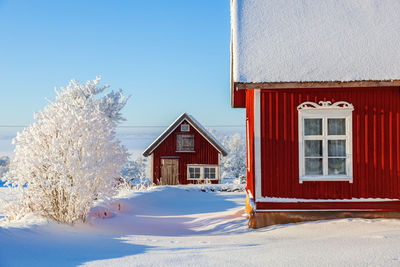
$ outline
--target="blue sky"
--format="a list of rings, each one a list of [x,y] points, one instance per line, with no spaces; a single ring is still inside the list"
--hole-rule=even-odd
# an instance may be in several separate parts
[[[33,122],[33,113],[43,108],[47,103],[45,98],[55,98],[54,87],[64,86],[73,78],[83,82],[101,74],[104,83],[110,84],[112,89],[122,88],[125,93],[132,96],[123,112],[127,120],[123,125],[167,125],[183,112],[187,112],[193,115],[204,125],[244,125],[245,110],[230,108],[229,69],[229,47],[230,33],[229,0],[183,0],[99,1],[30,1],[0,0],[0,115],[0,125],[27,125]]]

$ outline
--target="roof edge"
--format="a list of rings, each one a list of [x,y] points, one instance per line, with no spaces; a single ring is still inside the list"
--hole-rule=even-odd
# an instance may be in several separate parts
[[[393,87],[400,86],[400,80],[371,80],[349,81],[308,81],[276,82],[259,82],[255,83],[237,82],[234,83],[234,87],[236,90],[255,89],[274,89],[297,88],[335,88],[358,87]]]

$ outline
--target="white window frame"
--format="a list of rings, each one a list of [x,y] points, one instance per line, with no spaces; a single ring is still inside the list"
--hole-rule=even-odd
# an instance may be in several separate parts
[[[202,180],[219,180],[220,170],[218,165],[200,164],[188,164],[187,167],[187,180],[195,181]],[[216,171],[214,179],[210,178],[204,178],[204,168],[215,168]],[[190,178],[190,175],[189,168],[192,168],[200,168],[200,178]]]
[[[297,108],[298,112],[299,146],[299,182],[302,183],[305,181],[347,181],[353,184],[352,143],[352,112],[354,109],[353,105],[344,101],[339,101],[332,104],[330,101],[320,101],[319,104],[307,101],[301,104]],[[323,157],[323,175],[305,175],[304,140],[322,140]],[[346,175],[328,175],[328,140],[346,140]],[[304,136],[304,119],[322,119],[322,136]],[[328,136],[327,121],[329,119],[345,119],[346,127],[345,135]]]
[[[188,124],[181,124],[180,130],[182,131],[180,132],[189,132],[190,130],[190,125]]]

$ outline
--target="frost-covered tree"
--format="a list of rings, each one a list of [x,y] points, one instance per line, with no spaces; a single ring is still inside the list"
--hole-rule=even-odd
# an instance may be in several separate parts
[[[239,178],[246,177],[246,151],[245,138],[238,133],[231,136],[225,136],[221,139],[223,144],[229,151],[227,156],[222,158],[221,164],[222,166],[221,178]]]
[[[10,159],[8,156],[3,156],[1,157],[0,158],[0,186],[2,186],[3,182],[2,184],[1,178],[7,173],[9,169]]]
[[[68,86],[56,91],[56,98],[40,112],[34,113],[36,122],[16,135],[12,142],[16,145],[15,155],[11,161],[8,172],[5,177],[7,183],[21,190],[21,211],[26,212],[33,212],[62,223],[72,223],[86,220],[89,211],[95,200],[108,199],[115,193],[116,184],[122,167],[127,161],[128,154],[126,149],[115,137],[115,129],[118,123],[123,119],[120,112],[126,103],[127,98],[123,96],[122,91],[105,93],[108,86],[99,86],[100,76],[93,80],[81,85],[73,79]]]
[[[121,171],[120,188],[123,189],[140,189],[140,187],[148,187],[152,185],[152,181],[148,178],[149,176],[149,166],[147,158],[140,156],[135,160],[129,160]]]
[[[147,176],[147,160],[148,159],[141,156],[134,160],[129,160],[122,170],[121,171],[121,176],[127,180],[133,179],[136,178],[146,178]]]

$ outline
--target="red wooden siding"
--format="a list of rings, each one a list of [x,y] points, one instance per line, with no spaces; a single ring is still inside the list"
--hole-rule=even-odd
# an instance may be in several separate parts
[[[190,132],[181,132],[180,129],[180,124],[153,152],[153,181],[156,182],[160,178],[161,172],[161,157],[179,158],[179,180],[180,184],[184,184],[191,183],[197,181],[187,181],[187,164],[205,164],[218,165],[219,152],[199,133],[190,125]],[[194,134],[194,152],[176,152],[176,135],[180,133],[181,134]],[[220,181],[212,181],[212,183],[217,183]]]
[[[254,197],[255,193],[254,188],[254,139],[254,108],[247,108],[246,111],[246,148],[247,156],[246,154],[247,160],[247,185],[246,189],[250,191]],[[254,107],[254,90],[246,90],[246,107]]]
[[[375,88],[291,89],[261,90],[261,140],[262,196],[270,197],[316,199],[384,198],[400,199],[400,92],[398,87]],[[312,101],[317,103],[321,101],[346,101],[354,105],[353,118],[353,183],[336,181],[320,181],[299,183],[298,136],[298,117],[297,106],[305,101]],[[246,105],[248,118],[252,118],[253,102],[248,98],[253,98],[251,90],[247,90]],[[250,189],[253,185],[253,173],[248,173]],[[253,130],[253,123],[249,126]]]

